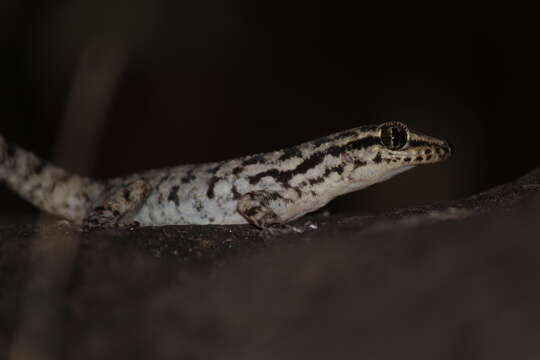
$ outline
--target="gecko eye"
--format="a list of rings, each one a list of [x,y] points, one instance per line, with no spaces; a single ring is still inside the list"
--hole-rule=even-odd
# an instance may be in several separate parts
[[[381,143],[386,147],[391,150],[398,150],[403,148],[407,144],[408,138],[408,133],[407,129],[404,125],[397,123],[389,123],[387,124],[383,124],[380,129],[380,133]]]

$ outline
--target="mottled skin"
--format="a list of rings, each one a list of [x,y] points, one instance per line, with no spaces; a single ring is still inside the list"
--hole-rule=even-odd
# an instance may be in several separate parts
[[[101,182],[68,173],[41,160],[29,152],[7,143],[0,136],[0,180],[24,198],[43,210],[81,225],[86,229],[139,225],[148,226],[195,224],[237,224],[250,223],[264,229],[288,222],[320,208],[336,197],[388,179],[417,165],[437,162],[447,159],[451,154],[451,147],[444,141],[410,131],[404,124],[392,122],[376,126],[364,126],[341,132],[285,149],[263,154],[252,155],[221,162],[158,169]]]

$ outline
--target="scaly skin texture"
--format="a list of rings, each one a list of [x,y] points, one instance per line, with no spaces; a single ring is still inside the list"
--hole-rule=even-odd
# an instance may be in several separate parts
[[[447,142],[411,131],[403,123],[392,122],[374,126],[364,126],[337,133],[286,149],[219,162],[159,169],[101,182],[69,173],[45,162],[28,152],[6,142],[0,136],[0,180],[24,198],[43,210],[81,225],[85,230],[132,225],[150,226],[196,224],[240,224],[249,223],[264,229],[283,224],[320,208],[336,197],[380,182],[420,164],[434,163],[447,159],[451,154],[451,148]]]

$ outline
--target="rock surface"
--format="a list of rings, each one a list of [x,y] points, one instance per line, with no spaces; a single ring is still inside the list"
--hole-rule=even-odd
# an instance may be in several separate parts
[[[512,182],[462,200],[371,215],[310,216],[298,222],[309,220],[319,226],[317,230],[265,239],[251,226],[176,226],[83,233],[57,225],[54,219],[0,220],[0,358],[25,359],[329,359],[376,359],[399,358],[430,359],[488,359],[533,358],[540,356],[540,290],[540,168]]]

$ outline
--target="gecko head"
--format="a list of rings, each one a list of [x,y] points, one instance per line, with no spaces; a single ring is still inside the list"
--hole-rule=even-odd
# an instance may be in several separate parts
[[[414,132],[401,122],[387,122],[375,127],[371,127],[366,131],[359,131],[364,134],[363,138],[351,142],[350,144],[363,143],[362,150],[357,155],[349,153],[348,157],[358,157],[362,159],[362,166],[355,167],[351,174],[351,180],[371,184],[383,181],[418,165],[440,162],[450,157],[452,153],[452,148],[446,141]],[[358,149],[358,145],[352,147]]]
[[[452,153],[452,148],[446,141],[411,131],[405,124],[398,122],[388,122],[380,125],[377,129],[376,133],[380,143],[378,148],[378,152],[373,160],[388,164],[393,163],[404,165],[418,165],[443,161],[450,157]]]

